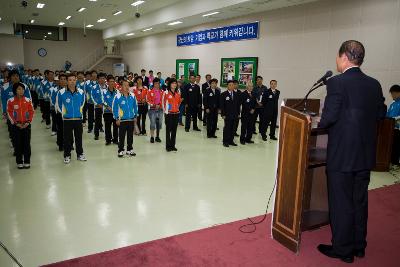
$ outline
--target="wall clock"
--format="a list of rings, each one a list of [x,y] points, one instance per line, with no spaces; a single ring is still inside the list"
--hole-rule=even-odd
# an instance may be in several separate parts
[[[47,54],[47,50],[45,48],[42,48],[38,49],[38,55],[42,57],[45,57]]]

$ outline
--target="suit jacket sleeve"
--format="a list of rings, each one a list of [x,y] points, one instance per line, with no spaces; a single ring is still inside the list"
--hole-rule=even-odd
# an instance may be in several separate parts
[[[327,95],[325,101],[324,107],[319,125],[319,127],[324,128],[328,128],[336,122],[339,118],[342,106],[343,100],[343,94],[340,87],[340,81],[337,79],[330,79],[327,84]]]

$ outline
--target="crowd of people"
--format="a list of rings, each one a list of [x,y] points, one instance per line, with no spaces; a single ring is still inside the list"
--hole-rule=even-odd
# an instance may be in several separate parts
[[[105,133],[105,145],[118,144],[118,157],[137,155],[133,150],[133,135],[147,136],[146,121],[148,116],[150,123],[150,143],[161,143],[160,131],[164,121],[166,129],[165,146],[167,152],[176,151],[176,134],[178,125],[184,126],[185,132],[200,131],[198,120],[206,126],[207,138],[217,138],[218,120],[219,114],[224,122],[222,143],[225,147],[236,146],[235,137],[239,137],[240,145],[253,144],[252,138],[256,131],[256,120],[260,121],[258,130],[263,140],[267,142],[267,131],[269,126],[269,136],[271,140],[277,140],[275,133],[278,114],[278,100],[280,95],[276,80],[270,80],[270,88],[264,85],[262,76],[257,76],[255,85],[248,81],[245,90],[240,90],[238,80],[228,80],[227,89],[223,93],[218,86],[218,80],[207,74],[202,84],[200,75],[190,75],[187,82],[183,76],[177,81],[174,74],[164,80],[160,71],[155,77],[151,70],[147,76],[143,68],[140,75],[131,73],[126,76],[116,77],[95,71],[81,72],[69,72],[46,70],[42,76],[38,69],[28,70],[24,74],[20,71],[7,69],[2,71],[0,83],[1,87],[1,101],[4,118],[7,122],[9,135],[18,168],[29,168],[31,151],[30,142],[32,118],[36,110],[40,110],[42,122],[47,129],[51,129],[51,135],[56,137],[57,148],[64,153],[64,163],[68,164],[71,160],[71,151],[75,150],[78,160],[86,161],[82,143],[83,128],[87,127],[87,133],[93,133],[95,140],[99,140],[100,131]],[[400,110],[398,103],[398,86],[394,86],[390,90],[395,100],[387,116],[398,117]],[[393,153],[399,153],[397,147]],[[238,134],[239,122],[241,126]],[[398,162],[394,158],[392,163]]]

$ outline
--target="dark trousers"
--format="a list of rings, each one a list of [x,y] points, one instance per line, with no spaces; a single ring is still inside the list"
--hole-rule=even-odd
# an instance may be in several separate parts
[[[19,164],[30,164],[31,150],[30,139],[31,141],[31,127],[30,125],[24,129],[20,129],[20,128],[14,125],[13,126],[13,132],[15,137],[15,141],[16,163]]]
[[[360,250],[366,248],[367,244],[366,240],[367,230],[368,208],[368,187],[370,179],[370,170],[351,172],[341,172],[327,171],[328,183],[328,192],[329,208],[330,222],[332,234],[332,244],[336,253],[343,256],[351,254],[354,249]]]
[[[39,103],[38,96],[37,92],[32,90],[31,93],[33,106],[35,110],[37,108]]]
[[[262,122],[260,126],[260,132],[262,136],[266,136],[268,128],[269,125],[270,127],[270,132],[269,136],[271,137],[275,137],[276,126],[277,120],[277,113],[275,114],[264,113],[261,119]]]
[[[210,109],[210,113],[205,113],[204,120],[206,121],[207,127],[207,136],[210,137],[215,136],[217,126],[218,116],[218,110],[216,109]]]
[[[93,130],[94,116],[95,111],[94,104],[90,103],[87,103],[88,123],[88,130],[91,131]]]
[[[400,131],[399,129],[395,129],[394,131],[393,142],[391,159],[391,163],[397,165],[399,165],[400,149]]]
[[[193,119],[193,129],[194,129],[198,128],[197,124],[197,120],[198,110],[200,110],[196,107],[192,107],[188,106],[186,110],[185,125],[185,129],[190,129],[191,121],[192,117]]]
[[[140,134],[145,134],[146,132],[146,118],[148,111],[148,106],[146,105],[138,105],[138,114],[137,123]]]
[[[44,99],[40,99],[38,100],[39,102],[40,111],[42,115],[42,121],[45,121],[44,110]]]
[[[234,126],[236,119],[234,118],[225,118],[224,122],[223,135],[223,143],[225,144],[229,144],[233,143],[234,137]]]
[[[236,120],[235,118],[233,132],[235,134],[237,134],[237,132],[239,124],[239,118],[237,118]]]
[[[243,142],[250,141],[252,138],[253,132],[255,127],[254,114],[242,114],[241,119],[241,130],[240,141]]]
[[[175,148],[176,144],[176,135],[179,117],[179,114],[165,114],[166,135],[166,148],[168,149]]]
[[[7,116],[7,124],[9,135],[9,139],[10,139],[12,144],[15,150],[16,145],[15,147],[15,138],[14,129],[15,129],[13,125],[9,119],[8,118]]]
[[[56,114],[57,133],[57,139],[56,143],[59,148],[59,149],[63,149],[64,145],[64,138],[63,123],[62,114],[58,112]]]
[[[51,113],[52,129],[51,127],[52,131],[53,132],[57,132],[57,126],[56,111],[53,109],[51,109],[50,113]]]
[[[99,136],[99,132],[102,127],[102,123],[103,109],[102,107],[95,107],[95,120],[94,133],[95,137],[97,137]]]
[[[87,119],[87,114],[88,108],[86,100],[85,102],[82,110],[83,114],[83,123],[86,123]]]
[[[44,101],[43,116],[45,117],[43,118],[45,121],[47,126],[51,124],[51,116],[50,112],[51,114],[50,105],[50,101]]]
[[[108,112],[106,112],[103,114],[105,125],[105,139],[107,143],[114,142],[115,144],[118,140],[118,127],[114,118],[113,119],[113,114]],[[111,132],[111,128],[112,126],[112,130]]]
[[[82,124],[82,120],[65,120],[63,121],[64,125],[64,157],[71,156],[71,150],[73,142],[74,141],[75,141],[76,151],[77,156],[79,156],[83,154],[82,140],[83,128]],[[75,138],[75,140],[72,139]]]
[[[254,127],[253,132],[256,131],[256,126],[257,118],[259,122],[259,126],[258,129],[261,134],[262,124],[262,117],[263,119],[262,115],[264,111],[264,109],[262,108],[256,108],[254,114]]]
[[[127,137],[127,151],[129,151],[133,149],[133,138],[134,126],[134,122],[133,120],[131,121],[122,121],[120,122],[119,131],[119,148],[118,152],[124,151],[125,137],[126,135]]]

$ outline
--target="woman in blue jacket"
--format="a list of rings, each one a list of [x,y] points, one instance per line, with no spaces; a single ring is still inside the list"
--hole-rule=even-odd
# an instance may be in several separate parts
[[[118,157],[123,157],[125,153],[124,147],[125,139],[125,135],[127,135],[127,150],[126,154],[130,156],[136,156],[133,150],[133,134],[138,113],[138,106],[136,98],[134,94],[129,92],[129,82],[123,79],[121,93],[118,93],[115,97],[112,105],[113,115],[117,125],[119,126],[119,142]]]

